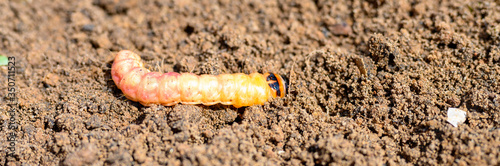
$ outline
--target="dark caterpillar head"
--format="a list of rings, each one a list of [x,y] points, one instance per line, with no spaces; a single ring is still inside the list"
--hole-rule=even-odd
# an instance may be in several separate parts
[[[285,96],[288,89],[288,80],[286,77],[282,77],[279,75],[272,73],[267,73],[266,81],[267,81],[269,86],[276,92],[276,96],[279,97],[283,97]]]

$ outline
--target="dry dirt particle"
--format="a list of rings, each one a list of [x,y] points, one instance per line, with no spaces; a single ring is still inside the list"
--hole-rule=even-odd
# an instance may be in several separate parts
[[[68,155],[64,161],[63,165],[89,165],[93,163],[97,160],[99,152],[99,150],[96,145],[92,144],[84,144],[82,148],[79,150],[72,153]]]

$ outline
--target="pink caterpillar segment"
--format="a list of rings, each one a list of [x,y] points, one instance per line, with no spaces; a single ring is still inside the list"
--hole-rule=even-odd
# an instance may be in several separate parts
[[[271,88],[269,83],[274,83],[265,78],[271,75],[268,73],[264,74],[255,73],[248,75],[240,73],[236,74],[224,74],[216,76],[210,75],[197,75],[190,73],[184,73],[180,74],[175,72],[164,73],[152,72],[145,68],[138,55],[130,51],[125,50],[119,52],[116,56],[111,71],[113,80],[119,89],[121,89],[125,96],[132,101],[137,101],[146,106],[154,104],[161,104],[167,106],[171,106],[178,103],[189,104],[196,104],[213,105],[219,103],[226,105],[231,105],[237,107],[256,105],[261,105],[269,99],[277,96],[276,90]]]

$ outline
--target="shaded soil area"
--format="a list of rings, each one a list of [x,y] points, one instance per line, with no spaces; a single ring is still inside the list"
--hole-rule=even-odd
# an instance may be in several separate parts
[[[240,1],[216,0],[98,0],[64,1],[1,0],[0,5],[0,54],[15,57],[16,74],[15,85],[18,102],[15,114],[8,113],[8,67],[0,66],[0,125],[0,164],[17,165],[23,163],[31,165],[155,165],[159,164],[178,165],[302,165],[325,165],[331,163],[346,165],[433,165],[437,164],[478,165],[500,165],[500,35],[500,5],[498,1],[370,0],[337,1],[323,0],[308,1],[294,0],[246,0]],[[261,106],[254,106],[236,109],[230,106],[176,105],[171,107],[159,106],[145,107],[136,102],[127,100],[111,79],[110,70],[115,54],[124,48],[140,54],[149,70],[164,72],[189,72],[200,74],[275,72],[290,78],[290,89],[286,97],[274,99]],[[446,112],[449,107],[456,107],[467,112],[467,121],[455,128],[447,122]],[[11,147],[8,135],[16,134],[15,155],[7,155]],[[16,131],[8,127],[13,123],[18,126]]]

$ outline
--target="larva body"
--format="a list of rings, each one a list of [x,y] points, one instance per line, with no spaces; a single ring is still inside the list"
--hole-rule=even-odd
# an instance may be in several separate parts
[[[178,103],[187,104],[196,104],[213,105],[219,103],[226,105],[232,105],[237,108],[244,106],[261,105],[271,98],[278,97],[284,97],[287,87],[287,80],[278,75],[271,73],[262,74],[254,73],[248,75],[240,73],[234,74],[222,74],[217,76],[211,75],[197,75],[190,73],[181,73],[171,72],[167,73],[151,72],[145,68],[139,55],[127,50],[119,52],[116,56],[111,69],[112,78],[115,83],[128,99],[139,102],[146,106],[154,104],[159,104],[167,106],[171,106]]]

